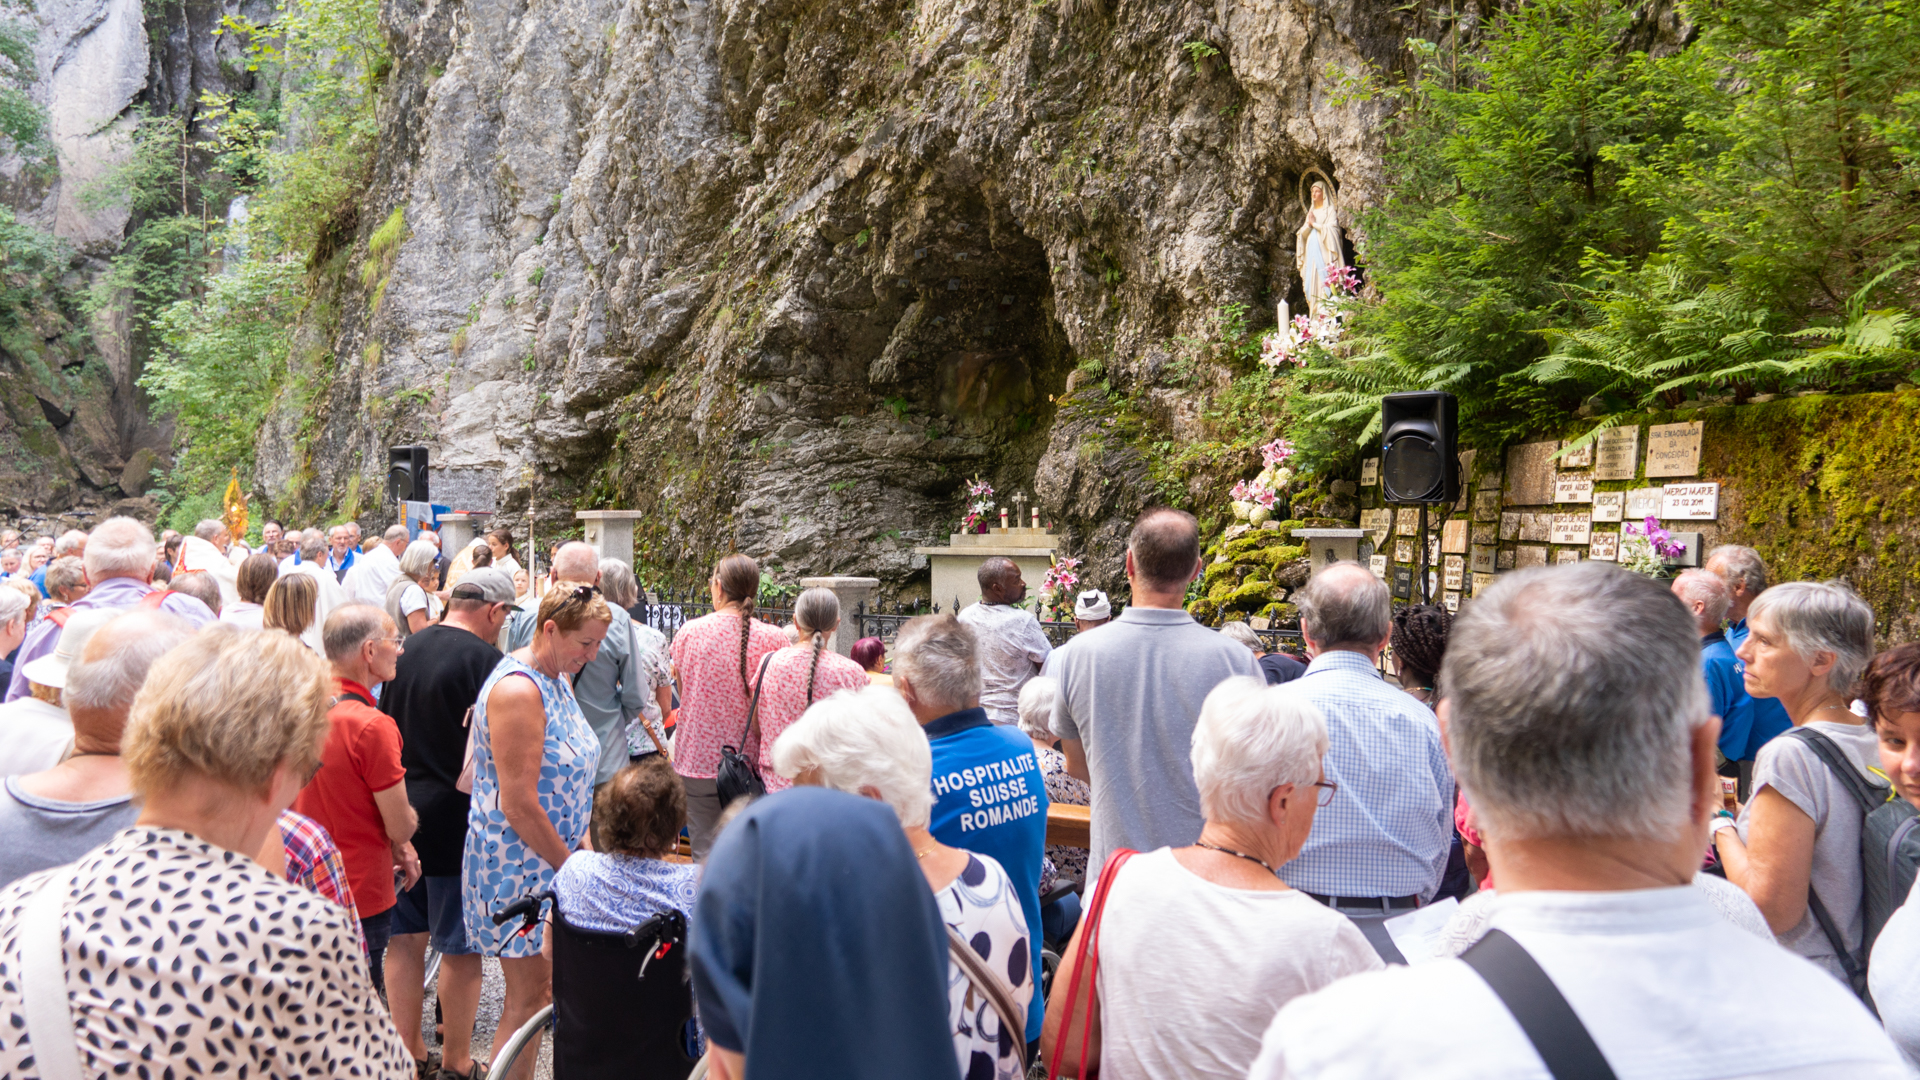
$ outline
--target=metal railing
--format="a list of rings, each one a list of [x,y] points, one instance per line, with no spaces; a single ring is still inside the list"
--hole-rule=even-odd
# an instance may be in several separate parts
[[[908,605],[896,601],[857,605],[852,615],[860,637],[877,637],[890,646],[896,640],[900,628],[907,620],[923,615],[958,610],[965,605],[956,597],[951,608],[919,599]],[[669,589],[650,594],[643,623],[661,632],[669,641],[688,622],[713,612],[710,594],[697,588]],[[1304,657],[1304,642],[1297,627],[1278,627],[1255,631],[1269,650]],[[755,617],[778,625],[792,622],[791,599],[784,594],[765,593],[755,608]],[[1054,648],[1066,644],[1078,631],[1075,621],[1062,621],[1040,620],[1040,626]],[[1114,615],[1118,615],[1125,605],[1116,604]]]
[[[649,594],[643,623],[660,632],[670,641],[688,622],[713,612],[710,593],[693,588],[677,589],[669,588]],[[790,598],[781,594],[763,593],[756,603],[754,614],[756,618],[779,625],[792,621],[792,609],[790,605]]]

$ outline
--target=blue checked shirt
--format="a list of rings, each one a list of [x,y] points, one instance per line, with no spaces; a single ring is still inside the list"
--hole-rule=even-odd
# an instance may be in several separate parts
[[[1324,776],[1339,786],[1330,805],[1319,809],[1301,854],[1280,868],[1280,877],[1292,887],[1315,894],[1366,898],[1417,895],[1426,901],[1437,891],[1449,854],[1453,828],[1454,785],[1435,717],[1428,707],[1385,682],[1365,656],[1342,650],[1320,654],[1291,686],[1311,700],[1324,716],[1329,737]]]

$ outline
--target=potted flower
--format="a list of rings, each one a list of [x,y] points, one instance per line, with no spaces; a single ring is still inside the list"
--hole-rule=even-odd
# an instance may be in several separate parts
[[[1663,577],[1667,569],[1667,561],[1685,553],[1685,545],[1673,540],[1671,533],[1662,527],[1655,516],[1649,515],[1640,523],[1626,523],[1623,527],[1620,557],[1620,564],[1624,569],[1652,577]]]
[[[959,532],[984,534],[989,531],[991,515],[997,507],[994,488],[976,475],[967,485],[968,510],[961,523]]]

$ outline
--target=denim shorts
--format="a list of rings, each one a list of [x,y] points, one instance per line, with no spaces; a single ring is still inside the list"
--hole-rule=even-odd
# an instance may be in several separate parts
[[[443,955],[469,955],[476,952],[468,943],[464,928],[461,898],[462,878],[458,875],[423,877],[412,889],[398,893],[390,932],[395,935],[428,933],[431,947]]]

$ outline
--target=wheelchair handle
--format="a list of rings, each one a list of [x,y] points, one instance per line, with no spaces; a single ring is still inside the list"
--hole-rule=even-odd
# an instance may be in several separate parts
[[[517,917],[523,917],[530,924],[537,921],[543,904],[553,896],[552,892],[544,891],[523,897],[506,905],[492,913],[491,917],[495,926],[501,925]]]

